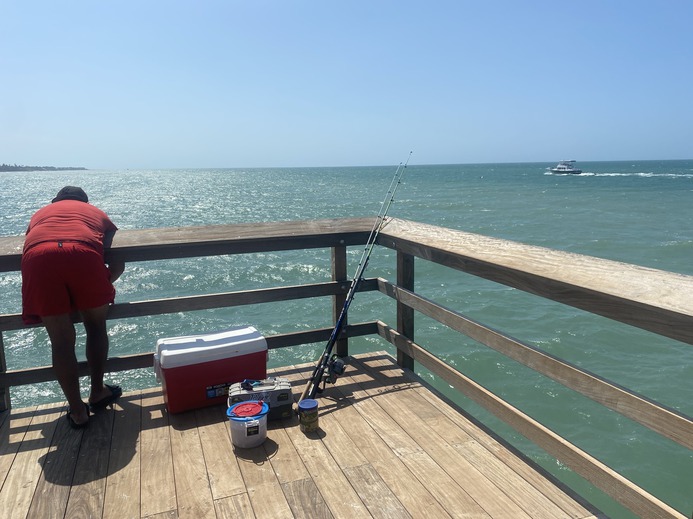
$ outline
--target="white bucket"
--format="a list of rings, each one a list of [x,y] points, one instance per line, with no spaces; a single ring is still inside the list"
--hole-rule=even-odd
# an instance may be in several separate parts
[[[265,441],[267,434],[267,414],[269,410],[269,405],[261,401],[250,400],[237,403],[227,409],[227,416],[230,421],[231,436],[232,442],[236,447],[243,448],[251,448],[259,446]]]

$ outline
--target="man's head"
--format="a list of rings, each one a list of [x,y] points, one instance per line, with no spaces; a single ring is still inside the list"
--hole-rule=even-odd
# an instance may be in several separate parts
[[[51,202],[53,203],[64,200],[75,200],[84,202],[88,204],[88,199],[87,195],[82,188],[73,186],[65,186],[60,190],[56,196]]]

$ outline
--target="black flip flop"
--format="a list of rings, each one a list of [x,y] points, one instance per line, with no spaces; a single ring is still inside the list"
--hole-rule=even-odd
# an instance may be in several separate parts
[[[103,385],[111,391],[111,395],[103,398],[97,402],[89,404],[89,410],[93,413],[106,408],[106,407],[111,406],[119,399],[122,394],[122,390],[120,386],[113,386],[106,384]]]
[[[89,423],[89,419],[84,422],[79,424],[75,422],[71,416],[71,411],[68,406],[66,417],[71,428],[76,429],[83,429],[87,427]],[[84,403],[87,412],[88,418],[90,409],[88,404]]]

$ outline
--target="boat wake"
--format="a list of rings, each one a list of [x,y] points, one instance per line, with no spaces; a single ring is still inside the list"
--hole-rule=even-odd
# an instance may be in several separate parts
[[[630,177],[653,178],[693,178],[693,174],[669,173],[638,172],[633,172],[629,173],[594,173],[593,176],[616,177]]]
[[[628,177],[651,178],[668,178],[675,179],[688,178],[693,179],[693,174],[669,173],[638,172],[620,173],[616,172],[612,173],[604,173],[584,171],[578,174],[555,173],[547,170],[544,174],[549,176],[570,177]]]

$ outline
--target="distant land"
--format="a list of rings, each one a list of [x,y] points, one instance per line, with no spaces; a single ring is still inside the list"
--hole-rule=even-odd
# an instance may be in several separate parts
[[[0,164],[0,172],[17,171],[58,171],[81,170],[85,170],[88,168],[80,167],[67,167],[45,166],[26,166],[14,164],[15,165],[5,164]]]

